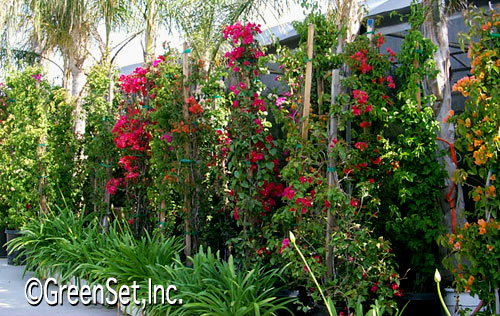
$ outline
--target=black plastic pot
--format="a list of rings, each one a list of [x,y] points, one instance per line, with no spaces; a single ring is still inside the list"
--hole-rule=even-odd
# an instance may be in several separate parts
[[[306,298],[307,300],[307,296],[304,290],[281,290],[276,293],[277,298],[295,298],[299,301],[303,303]],[[291,313],[285,310],[281,310],[277,312],[277,316],[293,316],[295,315],[300,316],[304,316],[307,314],[305,313],[297,310],[298,305],[293,303],[289,303],[285,306],[293,313]]]
[[[6,235],[3,228],[0,228],[0,258],[5,258],[7,255],[7,246],[5,245],[7,241],[6,239]]]
[[[11,265],[24,265],[27,257],[23,256],[19,257],[19,255],[20,251],[18,250],[7,254],[8,264]],[[11,230],[7,229],[5,230],[6,238],[7,242],[21,236],[18,230]]]
[[[425,315],[429,316],[436,315],[440,315],[441,307],[438,294],[436,293],[405,293],[401,299],[400,305],[401,303],[400,309],[409,301],[408,305],[405,310],[403,314],[405,316],[417,316]]]

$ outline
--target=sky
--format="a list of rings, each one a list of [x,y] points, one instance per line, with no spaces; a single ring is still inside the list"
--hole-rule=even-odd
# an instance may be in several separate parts
[[[290,6],[285,8],[283,13],[279,15],[268,9],[261,9],[260,12],[263,12],[263,17],[256,18],[255,22],[261,24],[263,30],[279,25],[283,25],[296,20],[303,20],[305,17],[303,10],[295,1],[290,1]],[[143,62],[143,50],[144,36],[141,34],[124,47],[117,56],[115,62],[118,67],[122,67]],[[159,55],[163,53],[162,43],[166,41],[173,47],[180,49],[183,43],[183,39],[178,33],[171,34],[165,29],[160,29],[155,53]],[[51,64],[49,66],[48,76],[55,84],[60,84],[61,80],[61,71],[55,66]],[[130,33],[120,32],[114,32],[111,37],[112,39],[112,47],[120,43],[129,37]],[[368,6],[372,8],[384,3],[396,3],[402,0],[367,0]],[[88,60],[87,67],[91,65],[99,55],[97,50],[92,50]],[[63,64],[59,56],[54,56],[54,60],[61,65]],[[326,0],[320,2],[327,4]]]
[[[261,10],[261,12],[265,12],[262,17],[256,19],[255,22],[261,24],[263,30],[277,25],[284,24],[297,20],[301,20],[305,17],[302,9],[299,4],[291,3],[290,7],[286,8],[282,14],[278,16],[269,10]],[[120,67],[141,63],[143,62],[143,50],[144,36],[141,34],[129,43],[120,51],[115,60],[115,64]],[[155,52],[157,56],[164,52],[162,45],[163,42],[169,42],[169,45],[180,50],[183,44],[183,38],[178,33],[170,34],[165,28],[161,28],[159,34]],[[60,84],[62,75],[61,70],[52,64],[49,64],[48,76],[55,84]],[[122,32],[114,32],[111,37],[112,41],[111,48],[129,38],[130,33]],[[88,59],[87,67],[91,65],[99,55],[98,51],[94,49]],[[62,65],[62,61],[59,55],[52,58],[59,64]],[[103,33],[104,29],[99,27],[99,31]]]

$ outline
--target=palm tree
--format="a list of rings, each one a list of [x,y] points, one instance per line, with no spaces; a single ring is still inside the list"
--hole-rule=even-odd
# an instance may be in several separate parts
[[[109,51],[110,31],[127,20],[126,2],[122,0],[75,0],[71,1],[57,0],[15,0],[10,3],[8,14],[0,15],[0,20],[4,34],[8,34],[14,28],[21,28],[29,39],[28,43],[24,43],[25,47],[43,56],[56,50],[60,52],[63,58],[64,66],[64,84],[75,99],[75,121],[74,132],[78,135],[83,135],[85,128],[85,118],[81,108],[82,93],[86,80],[84,69],[84,64],[88,57],[92,40],[96,39],[98,23],[104,22],[106,30],[104,51]],[[71,88],[67,87],[71,76]]]

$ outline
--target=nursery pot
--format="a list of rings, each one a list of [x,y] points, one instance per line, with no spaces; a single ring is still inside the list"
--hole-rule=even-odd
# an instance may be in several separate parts
[[[276,295],[277,298],[295,298],[304,303],[304,301],[307,297],[306,292],[305,294],[303,290],[290,290],[282,289],[284,290],[279,290]],[[277,316],[288,316],[297,315],[299,316],[306,315],[304,312],[296,310],[299,305],[292,303],[294,302],[289,302],[291,303],[286,304],[286,306],[292,313],[289,312],[285,310],[281,310],[277,312]]]
[[[411,316],[434,315],[439,315],[442,308],[439,298],[438,293],[405,293],[402,298],[402,303],[401,308],[409,301],[408,305],[405,310],[403,314],[405,316]]]
[[[0,229],[0,237],[0,258],[5,258],[7,255],[7,246],[5,245],[7,241],[6,238],[6,234],[4,233],[4,229]]]
[[[24,265],[26,260],[26,257],[24,256],[17,258],[19,256],[20,250],[19,250],[12,252],[7,255],[8,263],[10,265]],[[6,237],[6,241],[9,242],[9,241],[21,236],[18,230],[12,230],[6,229],[5,231]]]
[[[480,304],[480,300],[478,296],[472,296],[467,293],[460,293],[456,294],[453,288],[445,288],[445,292],[444,301],[451,316],[459,316],[458,311],[469,309],[470,311],[467,313],[469,314],[476,309],[476,307]],[[456,306],[459,309],[455,313]],[[458,307],[456,305],[458,297]],[[442,315],[445,315],[444,310]]]

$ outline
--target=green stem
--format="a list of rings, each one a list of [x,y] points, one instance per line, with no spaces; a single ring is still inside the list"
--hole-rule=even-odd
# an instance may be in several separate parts
[[[292,240],[292,242],[306,266],[313,279],[314,282],[318,288],[324,302],[327,308],[329,315],[332,316],[334,315],[331,310],[327,300],[324,295],[322,290],[311,269],[308,264],[305,258],[296,244],[294,240]]]
[[[440,289],[439,282],[436,282],[437,286],[438,295],[440,299],[440,301],[447,315],[447,316],[451,316],[442,297]]]

